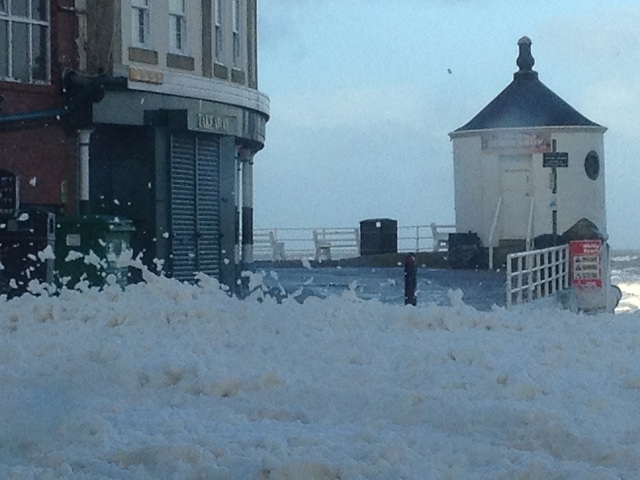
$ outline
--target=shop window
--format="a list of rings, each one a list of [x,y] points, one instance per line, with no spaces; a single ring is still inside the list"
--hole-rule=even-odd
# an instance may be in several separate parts
[[[49,81],[49,36],[50,28],[48,6],[47,0],[0,0],[0,79],[29,83],[45,83]]]

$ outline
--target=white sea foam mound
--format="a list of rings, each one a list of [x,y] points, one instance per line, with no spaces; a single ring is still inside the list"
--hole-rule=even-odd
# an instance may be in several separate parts
[[[586,316],[558,310],[550,302],[480,313],[452,294],[452,306],[392,306],[347,295],[321,300],[310,298],[304,303],[230,299],[210,278],[193,287],[162,278],[149,278],[149,283],[101,291],[64,291],[56,296],[28,296],[0,302],[0,412],[0,479],[393,479],[636,478],[640,473],[640,314]]]

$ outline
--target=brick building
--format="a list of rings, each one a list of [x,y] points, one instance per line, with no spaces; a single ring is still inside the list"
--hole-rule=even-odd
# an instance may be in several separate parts
[[[62,84],[63,70],[76,68],[77,62],[75,43],[77,35],[77,24],[75,16],[66,9],[72,1],[50,2],[61,8],[52,8],[47,2],[7,0],[0,0],[0,93],[2,100],[0,107],[0,168],[20,176],[20,197],[22,204],[39,204],[47,206],[56,212],[75,213],[75,132],[66,130],[61,118],[65,104]]]

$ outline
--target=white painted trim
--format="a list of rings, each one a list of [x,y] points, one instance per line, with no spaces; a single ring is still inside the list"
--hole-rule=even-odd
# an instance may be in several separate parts
[[[504,128],[473,130],[467,130],[459,132],[453,131],[448,134],[451,139],[463,137],[474,136],[489,132],[493,133],[514,132],[548,131],[553,132],[576,132],[580,131],[595,132],[604,132],[608,130],[607,127],[601,126],[583,126],[544,126],[538,127],[534,126],[530,127]]]
[[[158,84],[129,80],[128,85],[129,90],[143,91],[218,102],[255,110],[266,115],[270,114],[269,97],[257,90],[252,89],[226,81],[211,78],[189,75],[177,72],[163,71],[164,83]],[[114,75],[128,78],[128,65],[116,65],[114,69]]]

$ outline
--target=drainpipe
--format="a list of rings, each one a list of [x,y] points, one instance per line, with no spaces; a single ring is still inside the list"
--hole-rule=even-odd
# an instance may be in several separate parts
[[[254,154],[249,149],[243,148],[239,150],[239,158],[242,163],[242,208],[241,212],[242,220],[242,254],[241,258],[242,264],[247,265],[253,263],[253,158]]]
[[[80,194],[80,214],[87,215],[90,213],[89,197],[89,157],[90,139],[92,131],[91,129],[78,130],[79,160]]]
[[[234,205],[235,209],[234,213],[235,217],[235,229],[234,256],[235,264],[240,266],[240,241],[242,233],[241,228],[240,210],[242,201],[241,183],[242,167],[242,163],[239,156],[240,148],[236,146],[235,153],[235,162]]]
[[[54,118],[59,119],[67,114],[68,110],[64,108],[59,108],[57,109],[51,109],[20,113],[0,115],[0,124],[5,124],[39,120],[49,118]]]
[[[65,69],[62,76],[62,80],[65,92],[65,106],[60,108],[55,108],[0,115],[0,126],[15,123],[37,121],[52,118],[59,121],[79,108],[88,104],[100,102],[104,96],[105,85],[121,88],[126,84],[126,79],[115,77],[108,77],[104,75],[88,75],[80,73],[70,69]]]

